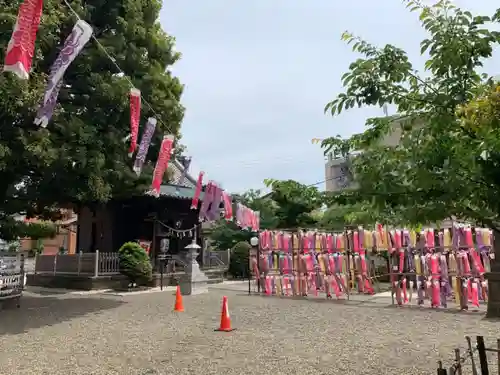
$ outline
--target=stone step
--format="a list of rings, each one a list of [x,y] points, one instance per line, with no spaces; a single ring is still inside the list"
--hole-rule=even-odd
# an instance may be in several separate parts
[[[210,279],[217,279],[225,277],[223,273],[214,273],[210,272],[212,273],[205,272],[205,275]]]

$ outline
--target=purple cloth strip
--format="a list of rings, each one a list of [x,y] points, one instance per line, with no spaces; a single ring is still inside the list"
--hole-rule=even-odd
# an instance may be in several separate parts
[[[93,32],[92,28],[89,24],[82,20],[78,20],[75,25],[71,33],[67,38],[58,56],[52,65],[43,101],[39,109],[36,117],[34,123],[42,127],[46,127],[50,121],[56,104],[59,91],[62,85],[63,77],[66,71],[69,66],[79,54],[91,37]]]
[[[221,211],[220,207],[222,200],[222,190],[218,185],[214,184],[213,185],[213,193],[212,197],[213,199],[209,208],[206,214],[209,220],[214,221],[220,219],[220,215]]]
[[[208,182],[208,183],[205,188],[205,192],[204,197],[199,213],[199,220],[200,222],[205,220],[208,219],[207,214],[209,207],[213,200],[214,187],[212,182]]]
[[[133,168],[134,172],[139,176],[140,176],[143,166],[145,162],[150,145],[152,138],[156,128],[157,120],[154,118],[149,118],[146,125],[145,129],[140,142]]]

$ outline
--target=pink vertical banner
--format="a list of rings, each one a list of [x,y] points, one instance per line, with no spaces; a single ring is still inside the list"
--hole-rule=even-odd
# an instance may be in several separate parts
[[[148,255],[150,254],[151,246],[152,241],[142,240],[138,240],[139,245],[141,246]]]
[[[160,193],[160,190],[164,174],[168,166],[168,163],[170,160],[173,147],[174,135],[166,135],[163,139],[154,171],[153,175],[152,186],[152,195],[158,197]]]
[[[191,209],[198,209],[199,199],[201,193],[203,181],[204,173],[202,170],[199,174],[196,186],[194,195],[192,200]]]
[[[141,92],[135,88],[131,88],[129,97],[130,103],[130,122],[131,134],[129,151],[129,155],[131,158],[137,147],[138,134],[140,118],[141,106]]]
[[[28,79],[30,73],[34,52],[36,37],[42,13],[43,5],[43,0],[25,0],[20,6],[18,15],[11,38],[8,44],[3,68],[4,72],[12,72],[22,79]]]
[[[201,222],[205,220],[209,220],[208,213],[209,210],[212,203],[213,203],[215,190],[215,185],[213,181],[209,181],[206,186],[205,189],[203,200],[199,211],[199,221]]]
[[[222,195],[224,206],[224,216],[225,220],[230,221],[231,221],[233,217],[232,200],[231,196],[227,193],[224,191],[223,190]]]

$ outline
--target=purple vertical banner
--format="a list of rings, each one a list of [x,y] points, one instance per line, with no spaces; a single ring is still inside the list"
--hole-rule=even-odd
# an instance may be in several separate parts
[[[186,177],[188,173],[191,162],[191,158],[181,156],[178,159],[183,168],[183,170],[178,180],[178,185],[182,186],[184,184]]]
[[[220,207],[222,200],[222,195],[223,191],[218,185],[214,184],[213,196],[213,200],[211,204],[210,208],[207,212],[206,216],[208,217],[210,221],[215,221],[219,219],[220,219],[221,215],[220,214],[221,210]]]
[[[69,66],[82,50],[91,37],[93,31],[91,26],[83,20],[78,20],[75,25],[71,33],[66,40],[56,60],[52,65],[43,101],[37,113],[34,123],[42,127],[46,127],[51,119],[57,100],[60,88],[61,88],[64,74]]]
[[[200,208],[199,215],[199,221],[201,222],[205,220],[209,220],[208,215],[208,211],[212,202],[214,198],[215,186],[213,182],[209,181],[205,188],[204,197]]]
[[[156,127],[157,121],[155,118],[149,118],[146,125],[139,147],[133,169],[137,176],[140,176],[144,163],[146,159],[150,144]]]

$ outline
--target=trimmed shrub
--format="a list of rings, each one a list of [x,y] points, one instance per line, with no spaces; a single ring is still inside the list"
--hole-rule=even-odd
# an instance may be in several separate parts
[[[145,286],[152,280],[152,266],[148,255],[142,247],[138,243],[132,242],[126,242],[119,250],[119,257],[120,273],[124,275],[128,278],[130,283]]]
[[[240,241],[232,249],[231,253],[229,266],[228,273],[234,277],[232,278],[248,278],[249,272],[249,252],[251,248],[250,244],[244,241]]]

